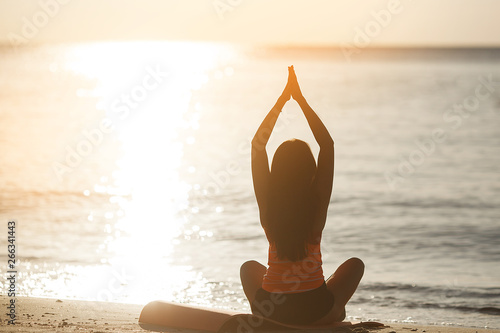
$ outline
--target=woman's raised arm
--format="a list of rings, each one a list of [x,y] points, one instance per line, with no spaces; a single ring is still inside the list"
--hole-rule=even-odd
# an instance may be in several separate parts
[[[295,72],[293,66],[289,66],[289,71],[291,95],[297,102],[301,108],[306,118],[316,140],[319,146],[326,149],[333,148],[333,140],[330,135],[327,129],[323,123],[314,111],[309,105],[306,100],[303,96],[299,86]]]
[[[290,85],[288,82],[284,90],[274,106],[269,112],[259,127],[252,140],[251,161],[254,189],[261,216],[261,224],[265,220],[263,219],[266,209],[270,172],[266,147],[279,115],[285,103],[289,100],[291,95],[290,90]]]
[[[289,67],[289,77],[291,93],[292,97],[297,101],[303,112],[306,118],[310,128],[320,148],[318,159],[317,170],[314,182],[314,190],[318,196],[319,212],[318,220],[316,228],[322,230],[325,224],[326,220],[327,211],[331,195],[333,185],[334,165],[334,142],[325,126],[319,117],[309,105],[303,96],[296,77],[293,66]]]

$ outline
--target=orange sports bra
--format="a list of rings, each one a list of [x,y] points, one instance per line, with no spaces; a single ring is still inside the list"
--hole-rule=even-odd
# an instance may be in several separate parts
[[[294,262],[287,260],[279,259],[274,244],[270,242],[268,258],[268,267],[262,283],[262,288],[268,292],[281,293],[296,293],[308,291],[319,287],[323,284],[324,280],[320,247],[321,233],[313,235],[312,240],[318,241],[310,241],[307,245],[307,256],[301,260]]]

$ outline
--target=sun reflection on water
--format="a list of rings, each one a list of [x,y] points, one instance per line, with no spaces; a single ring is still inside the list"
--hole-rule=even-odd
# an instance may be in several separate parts
[[[178,290],[205,288],[200,282],[200,274],[192,271],[188,265],[173,264],[172,255],[177,238],[184,235],[185,212],[188,205],[188,193],[191,187],[179,175],[185,144],[192,144],[193,137],[184,135],[186,129],[197,130],[196,115],[186,119],[186,112],[190,107],[192,92],[208,82],[210,72],[216,69],[223,49],[209,44],[181,43],[139,43],[135,45],[113,43],[74,48],[68,55],[67,68],[97,81],[95,90],[89,94],[98,98],[97,109],[101,108],[114,125],[114,135],[119,141],[121,148],[121,157],[116,162],[116,168],[109,179],[101,177],[101,183],[94,185],[93,192],[110,194],[110,202],[116,204],[117,210],[106,212],[105,217],[109,222],[103,227],[108,236],[100,248],[106,268],[100,270],[105,280],[107,275],[110,280],[125,276],[120,283],[120,288],[100,286],[98,298],[119,298],[121,295],[113,295],[113,288],[127,295],[127,302],[141,302],[151,301],[151,295],[165,299],[180,298]],[[127,83],[123,82],[127,69],[135,74]],[[163,73],[160,78],[154,76],[154,71]],[[200,110],[200,105],[194,105],[193,110]]]
[[[200,242],[211,241],[215,231],[200,222],[200,208],[188,201],[190,192],[202,193],[195,176],[202,166],[192,152],[203,129],[199,124],[203,113],[212,111],[203,102],[192,97],[198,90],[233,72],[229,64],[236,53],[231,47],[202,43],[168,42],[128,42],[51,46],[48,58],[40,64],[51,73],[57,73],[68,86],[68,97],[76,100],[67,105],[61,102],[55,123],[68,132],[63,144],[74,148],[83,140],[82,131],[95,131],[104,120],[114,128],[102,135],[102,141],[93,144],[91,153],[65,177],[64,190],[52,193],[64,214],[54,222],[48,212],[42,228],[41,239],[29,248],[30,254],[19,259],[19,295],[142,303],[157,299],[213,305],[212,300],[227,292],[227,286],[207,279],[200,271],[207,256],[213,256],[213,250],[199,251]],[[220,213],[224,209],[218,205],[214,212]]]

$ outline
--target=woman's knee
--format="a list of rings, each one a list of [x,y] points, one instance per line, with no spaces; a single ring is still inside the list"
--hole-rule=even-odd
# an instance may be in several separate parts
[[[351,268],[356,270],[360,272],[362,275],[364,272],[365,266],[364,262],[360,259],[356,257],[354,257],[347,260],[346,263],[348,263]]]
[[[240,277],[248,275],[250,273],[254,272],[262,266],[263,268],[263,265],[258,262],[254,260],[250,260],[243,263],[240,268]]]

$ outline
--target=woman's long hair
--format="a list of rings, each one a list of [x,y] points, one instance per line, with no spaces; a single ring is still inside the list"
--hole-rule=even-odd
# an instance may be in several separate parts
[[[307,240],[311,234],[315,211],[314,207],[315,201],[312,195],[312,184],[316,171],[316,163],[309,146],[306,142],[297,139],[293,139],[284,142],[279,146],[274,155],[271,167],[270,184],[266,218],[268,222],[266,228],[270,241],[275,244],[278,258],[296,261],[300,260],[307,256]]]

